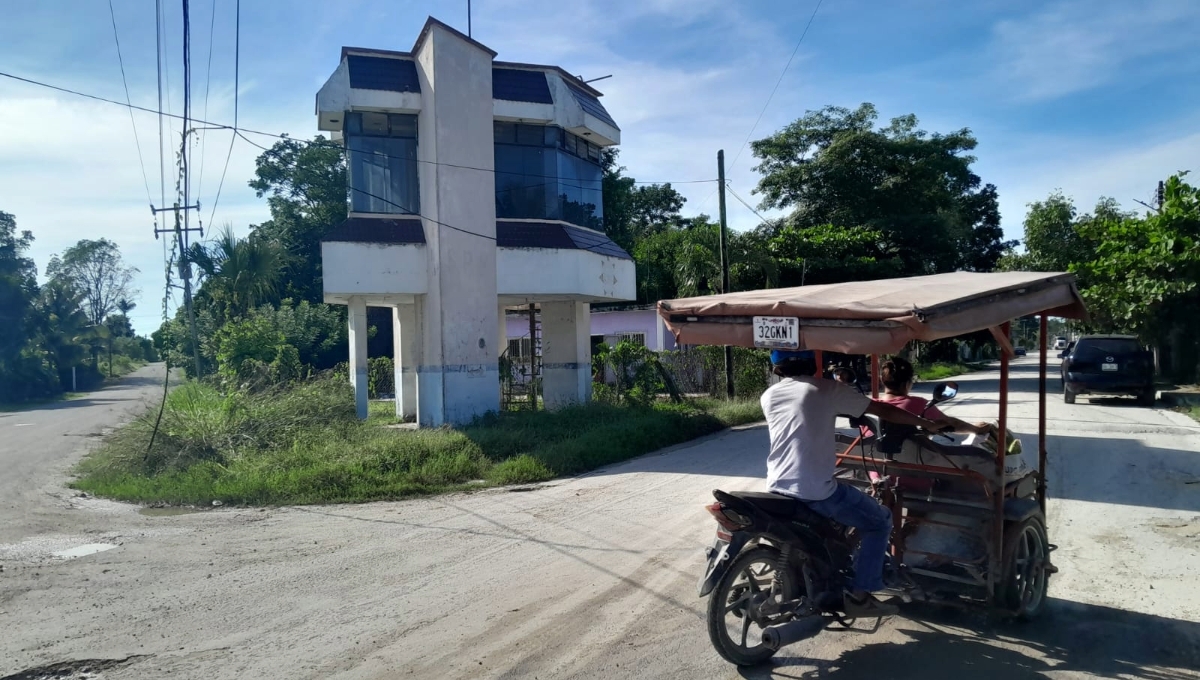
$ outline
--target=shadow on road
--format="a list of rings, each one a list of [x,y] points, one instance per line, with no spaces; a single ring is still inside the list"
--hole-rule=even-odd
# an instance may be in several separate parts
[[[973,680],[1013,680],[1058,677],[1065,672],[1100,678],[1137,678],[1147,680],[1171,680],[1200,677],[1194,669],[1200,668],[1200,624],[1097,606],[1051,599],[1049,612],[1040,620],[1026,624],[986,622],[982,614],[921,607],[905,611],[918,616],[896,622],[900,633],[908,637],[907,641],[873,643],[865,636],[860,647],[847,651],[834,661],[814,661],[802,658],[778,658],[770,665],[740,670],[745,678],[808,678],[918,680],[941,678],[969,678]],[[822,635],[858,635],[854,632],[829,631]]]

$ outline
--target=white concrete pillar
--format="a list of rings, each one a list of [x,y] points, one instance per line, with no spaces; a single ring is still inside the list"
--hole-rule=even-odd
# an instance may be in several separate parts
[[[548,410],[588,402],[592,394],[590,332],[590,307],[588,303],[572,302],[552,303],[547,302],[541,304],[541,323],[543,358],[543,399]]]
[[[418,423],[424,427],[467,423],[486,412],[499,410],[497,290],[493,108],[491,75],[494,53],[439,25],[432,23],[414,47],[422,104],[418,119],[418,147],[420,199],[428,260],[428,292],[417,299],[422,331],[421,363],[418,374]]]
[[[396,415],[400,418],[409,419],[415,418],[417,414],[418,394],[417,372],[420,365],[420,355],[421,331],[415,303],[393,306],[394,364],[394,377],[396,389],[395,400]]]
[[[366,419],[368,414],[368,375],[367,352],[368,329],[365,300],[361,297],[355,295],[349,299],[348,308],[349,370],[351,384],[354,392],[358,419]]]

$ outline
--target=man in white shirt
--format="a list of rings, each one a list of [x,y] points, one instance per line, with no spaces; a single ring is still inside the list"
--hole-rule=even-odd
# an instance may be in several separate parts
[[[886,421],[921,427],[935,432],[939,426],[934,422],[887,404],[873,401],[847,385],[815,376],[817,371],[814,352],[775,350],[770,354],[774,372],[784,379],[764,392],[760,400],[770,434],[770,451],[767,461],[768,490],[802,500],[814,511],[842,525],[855,527],[860,537],[860,545],[854,561],[854,579],[851,590],[845,595],[845,610],[848,617],[877,617],[896,613],[896,606],[879,602],[871,593],[883,589],[882,574],[885,555],[892,526],[891,512],[874,499],[851,485],[836,483],[835,421],[838,416],[859,417],[868,412]]]

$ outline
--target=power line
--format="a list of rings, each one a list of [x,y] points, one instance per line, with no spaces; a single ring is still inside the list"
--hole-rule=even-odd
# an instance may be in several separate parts
[[[823,0],[818,0],[810,18],[803,31],[781,74],[746,138],[730,165],[730,172],[740,156],[741,152],[745,149],[754,133],[763,116],[785,76],[808,32],[819,10]]]
[[[129,113],[142,174],[148,202],[152,204],[153,200],[151,196],[145,165],[132,107],[120,45],[116,20],[112,0],[109,0],[108,5],[110,10],[114,39],[116,46],[120,70],[126,98],[126,103]]]
[[[210,21],[210,31],[206,72],[203,114],[206,119],[208,115],[208,104],[211,85],[211,77],[216,9],[217,0],[213,0]],[[199,169],[196,195],[201,196],[206,156],[206,135],[202,135],[200,139],[201,161]]]
[[[727,183],[726,189],[731,194],[741,203],[761,220],[764,224],[769,221],[764,217],[744,199],[738,195]]]
[[[161,0],[156,0],[156,60],[158,107],[157,115],[158,119],[160,174],[160,203],[165,206],[166,202],[165,196],[166,184],[164,133],[163,100],[163,52],[162,41],[163,33]],[[164,240],[164,259],[166,259],[166,244]]]
[[[237,0],[235,7],[235,61],[234,114],[233,133],[231,137],[226,159],[210,214],[209,224],[212,225],[229,165],[234,144],[237,138],[237,131],[239,107],[240,53],[240,0]]]
[[[250,141],[244,134],[253,134],[283,140],[289,140],[308,146],[316,146],[333,149],[344,150],[342,145],[329,142],[294,138],[285,133],[273,133],[188,117],[188,122],[210,126],[214,129],[237,131],[243,140]],[[5,77],[29,84],[69,94],[150,113],[160,113],[155,110],[135,105],[128,105],[118,101],[95,95],[0,71],[0,77]],[[691,184],[714,183],[718,181],[714,179],[664,180],[636,180],[632,183],[636,185]],[[482,168],[428,160],[412,159],[416,163],[493,173],[494,169]],[[554,175],[524,175],[528,177],[536,177],[550,179],[558,179]],[[178,119],[184,118],[177,114],[163,113],[167,117]],[[377,154],[389,158],[406,158],[389,154]],[[268,149],[260,144],[250,142],[261,149]],[[603,179],[586,181],[602,183]]]

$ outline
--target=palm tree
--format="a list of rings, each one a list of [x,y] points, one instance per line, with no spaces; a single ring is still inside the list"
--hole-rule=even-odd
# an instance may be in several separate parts
[[[679,295],[686,297],[721,293],[721,263],[718,225],[710,223],[698,223],[681,231],[684,236],[675,252],[675,279]],[[727,247],[729,261],[731,290],[740,290],[775,287],[779,282],[779,265],[769,252],[765,239],[755,232],[729,232]]]
[[[68,284],[60,280],[53,280],[42,288],[39,304],[39,332],[42,346],[48,353],[62,381],[71,368],[78,365],[91,349],[94,366],[99,345],[102,341],[101,332],[90,321],[81,306],[81,295]]]
[[[205,244],[195,244],[187,251],[186,260],[198,267],[202,281],[201,292],[211,300],[217,314],[228,320],[240,317],[255,307],[271,300],[276,293],[282,262],[282,251],[275,242],[254,236],[240,239],[235,236],[231,225],[226,225],[215,239]]]

